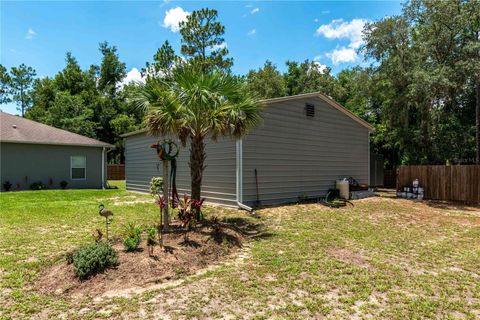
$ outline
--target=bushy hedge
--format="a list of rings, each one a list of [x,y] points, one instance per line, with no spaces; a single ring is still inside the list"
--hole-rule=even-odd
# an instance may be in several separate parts
[[[39,181],[35,181],[37,182],[33,182],[30,186],[30,189],[33,190],[45,190],[47,187],[42,183],[44,182]]]
[[[73,253],[72,259],[76,275],[82,280],[86,279],[110,267],[118,266],[118,256],[116,252],[110,244],[106,242],[100,242],[94,243],[82,247]]]

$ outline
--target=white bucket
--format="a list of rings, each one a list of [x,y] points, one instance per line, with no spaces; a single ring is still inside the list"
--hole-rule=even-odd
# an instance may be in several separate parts
[[[345,180],[337,180],[336,183],[336,188],[337,190],[338,188],[340,197],[347,200],[349,199],[349,182]]]

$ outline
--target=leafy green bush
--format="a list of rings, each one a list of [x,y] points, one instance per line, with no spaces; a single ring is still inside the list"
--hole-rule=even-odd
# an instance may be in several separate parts
[[[11,185],[10,180],[9,182],[8,180],[4,182],[3,187],[4,185],[4,190],[6,191],[10,191],[12,184]]]
[[[93,243],[82,247],[73,253],[73,258],[72,258],[75,274],[82,280],[87,279],[93,275],[103,271],[108,268],[118,265],[118,257],[116,252],[110,244],[106,242],[99,242],[97,243]]]
[[[155,226],[151,226],[146,229],[147,237],[147,243],[149,246],[153,246],[156,244],[156,240],[155,237],[157,233],[157,229]]]
[[[30,185],[30,189],[33,190],[43,190],[47,188],[41,181],[37,181],[35,182]]]
[[[157,196],[158,195],[162,192],[163,186],[163,178],[161,177],[153,177],[150,182],[150,192],[153,196]]]
[[[124,228],[126,233],[126,237],[123,240],[124,247],[127,252],[131,252],[136,251],[140,243],[141,237],[141,228],[133,223],[130,223],[124,226]]]
[[[68,184],[68,182],[64,180],[63,179],[60,183],[60,185],[62,189],[66,189],[66,188]]]

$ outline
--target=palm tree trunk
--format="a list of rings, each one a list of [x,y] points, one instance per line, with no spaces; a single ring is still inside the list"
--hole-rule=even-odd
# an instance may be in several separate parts
[[[203,136],[191,136],[190,161],[189,165],[191,172],[191,196],[192,200],[200,200],[201,196],[201,187],[203,174],[204,168],[205,170],[204,163],[206,156],[204,138]],[[200,212],[197,208],[193,208],[196,219],[199,220],[200,218]]]

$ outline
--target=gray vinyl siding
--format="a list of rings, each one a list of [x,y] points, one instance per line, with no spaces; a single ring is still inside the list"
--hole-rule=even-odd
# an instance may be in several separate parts
[[[336,179],[347,177],[352,177],[361,183],[368,183],[369,175],[369,130],[340,111],[328,105],[318,98],[305,98],[284,102],[280,102],[267,106],[263,111],[263,123],[243,138],[243,202],[249,205],[253,205],[257,199],[256,184],[254,172],[256,167],[258,174],[258,190],[260,203],[265,205],[298,200],[299,196],[317,197],[321,195],[325,195],[328,189],[333,187]],[[313,118],[305,116],[305,103],[313,104],[315,108],[315,114]]]
[[[206,140],[206,166],[203,177],[202,190],[202,197],[206,198],[208,202],[218,203],[230,206],[236,206],[236,154],[235,141],[228,139],[221,139],[216,142]],[[148,192],[150,179],[155,176],[162,176],[162,165],[155,152],[150,146],[163,138],[153,137],[144,133],[140,133],[126,138],[126,152],[125,157],[126,167],[126,186],[127,190],[143,192]],[[184,193],[190,194],[190,169],[188,165],[189,159],[189,146],[185,148],[181,147],[177,162],[177,186],[180,196]]]
[[[68,182],[67,188],[71,189],[82,188],[102,188],[102,147],[96,147],[69,146],[57,145],[51,145],[2,142],[0,145],[0,171],[2,190],[4,181],[10,181],[13,190],[18,190],[29,189],[30,184],[39,180],[49,188],[54,189],[60,188],[60,183],[63,179]],[[86,156],[86,180],[72,180],[70,173],[71,156]]]

